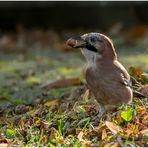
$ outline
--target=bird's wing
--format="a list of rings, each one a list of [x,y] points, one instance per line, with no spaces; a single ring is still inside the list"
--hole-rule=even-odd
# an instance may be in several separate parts
[[[118,71],[118,75],[120,73],[119,78],[120,82],[124,85],[127,86],[132,87],[132,80],[131,82],[130,77],[128,73],[125,68],[124,68],[122,64],[121,64],[117,61],[114,62],[114,63],[117,68],[116,70]]]

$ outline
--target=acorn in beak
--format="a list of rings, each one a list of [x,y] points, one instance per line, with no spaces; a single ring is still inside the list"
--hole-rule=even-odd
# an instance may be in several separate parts
[[[85,48],[87,44],[86,41],[79,36],[74,36],[76,37],[72,37],[69,39],[68,40],[66,44],[71,47],[74,48]]]

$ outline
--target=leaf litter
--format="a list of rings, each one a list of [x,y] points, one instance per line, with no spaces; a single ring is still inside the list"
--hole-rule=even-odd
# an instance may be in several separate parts
[[[109,147],[132,146],[139,146],[144,147],[148,146],[148,133],[147,129],[148,125],[148,109],[147,98],[140,99],[134,98],[134,101],[132,105],[120,106],[116,109],[118,113],[113,115],[107,112],[104,118],[100,119],[96,118],[98,110],[98,104],[83,82],[80,74],[82,71],[78,68],[74,75],[72,67],[76,67],[78,60],[75,65],[73,62],[68,63],[66,71],[65,68],[65,64],[54,62],[52,58],[48,61],[46,55],[44,58],[40,57],[35,57],[38,66],[29,65],[23,68],[22,63],[17,67],[15,71],[9,67],[7,67],[7,76],[2,74],[6,72],[4,67],[1,75],[9,79],[9,83],[2,83],[0,90],[1,94],[1,98],[7,102],[12,101],[6,106],[0,109],[0,146],[66,146],[71,147],[90,146]],[[131,69],[132,76],[141,84],[139,87],[135,87],[142,92],[147,88],[147,79],[140,70],[136,71],[136,67]],[[51,79],[58,80],[47,83],[47,79]],[[70,77],[64,77],[67,72],[72,75]],[[48,70],[49,62],[51,66]],[[58,70],[53,69],[56,66]],[[47,71],[51,71],[50,75]],[[44,85],[44,89],[40,87]],[[13,98],[19,99],[17,101]],[[63,57],[57,57],[61,59]],[[43,64],[39,63],[43,61]],[[13,75],[10,73],[13,72]]]

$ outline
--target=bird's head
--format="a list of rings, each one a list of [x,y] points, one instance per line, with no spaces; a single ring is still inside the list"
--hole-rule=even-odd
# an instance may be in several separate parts
[[[105,60],[110,62],[114,61],[117,57],[116,54],[112,41],[106,36],[102,34],[98,33],[88,33],[81,36],[78,36],[72,37],[67,41],[67,45],[71,46],[73,48],[80,48],[83,54],[86,58],[89,64],[93,65],[100,61]]]

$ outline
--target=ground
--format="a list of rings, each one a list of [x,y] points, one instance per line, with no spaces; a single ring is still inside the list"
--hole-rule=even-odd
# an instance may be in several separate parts
[[[105,118],[97,120],[97,104],[94,98],[88,96],[88,91],[84,91],[84,84],[85,80],[83,75],[86,64],[84,57],[81,55],[80,51],[62,51],[50,49],[49,50],[31,49],[24,52],[7,52],[1,51],[0,56],[0,128],[0,146],[78,146],[148,146],[148,132],[147,128],[148,122],[148,107],[147,98],[134,98],[133,104],[126,106],[120,106],[116,108],[117,114],[107,113]],[[126,47],[122,47],[117,50],[119,60],[126,68],[133,67],[137,68],[141,67],[143,72],[148,72],[147,49],[139,48],[137,45],[136,48]],[[63,80],[57,82],[57,86],[49,87],[51,83],[58,80]],[[70,85],[68,79],[69,78],[75,78],[70,80]],[[63,86],[62,82],[68,85],[67,86]]]

